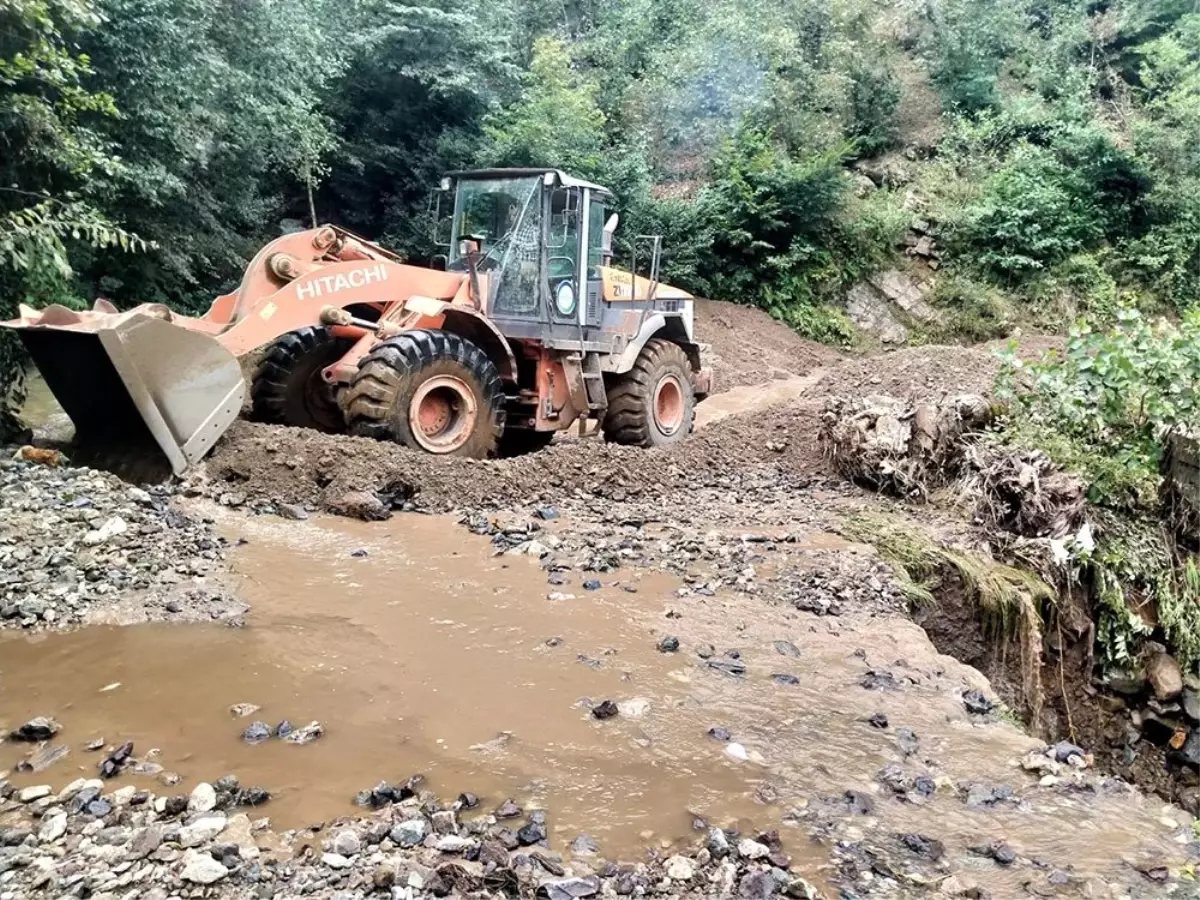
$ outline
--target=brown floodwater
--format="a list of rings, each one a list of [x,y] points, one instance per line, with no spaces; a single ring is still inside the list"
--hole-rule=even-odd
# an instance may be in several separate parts
[[[690,840],[693,813],[721,825],[779,827],[800,871],[821,882],[829,874],[827,853],[784,822],[790,809],[812,810],[851,787],[875,796],[874,813],[837,821],[836,837],[917,832],[945,841],[949,857],[993,890],[1015,889],[1031,875],[1027,866],[1005,870],[966,852],[969,846],[1002,840],[1026,856],[1085,875],[1128,876],[1124,863],[1180,856],[1172,834],[1187,818],[1159,801],[1134,794],[1076,794],[1039,786],[1013,764],[1035,742],[1006,723],[971,724],[957,694],[979,674],[937,654],[918,627],[900,618],[823,619],[739,594],[677,595],[681,581],[665,572],[569,573],[569,584],[551,587],[534,559],[493,554],[490,543],[444,517],[405,515],[375,524],[321,517],[302,522],[221,514],[218,523],[228,537],[247,541],[230,553],[241,592],[253,607],[242,629],[215,625],[143,625],[31,637],[9,634],[0,639],[0,723],[11,726],[37,714],[56,717],[72,753],[42,773],[14,775],[17,782],[56,784],[94,773],[98,756],[82,749],[93,737],[134,742],[136,751],[184,777],[178,792],[230,772],[276,795],[263,811],[277,828],[296,827],[353,813],[352,796],[380,780],[397,781],[419,772],[443,798],[472,790],[490,808],[507,798],[548,811],[552,843],[560,847],[582,831],[593,834],[606,854],[636,856],[646,844]],[[875,775],[885,764],[904,761],[893,734],[903,724],[918,733],[922,750],[905,764],[908,772],[941,776],[946,786],[925,806],[910,806],[880,792]],[[238,735],[254,719],[324,724],[326,736],[304,747],[273,740],[250,747]],[[1020,808],[968,809],[950,785],[961,780],[1013,785],[1024,802]],[[736,679],[705,668],[694,648],[738,649],[749,675]],[[867,691],[858,684],[868,666],[885,666],[918,682],[898,692]],[[796,553],[860,552],[818,532]],[[749,758],[737,759],[705,732],[715,724],[728,728]],[[622,701],[624,713],[603,723],[590,717],[588,701]],[[0,770],[15,765],[27,748],[0,743]],[[655,642],[668,632],[681,638],[680,653],[659,653]],[[258,703],[261,713],[242,720],[228,710],[233,703]],[[872,729],[865,721],[874,711],[888,714],[892,729]],[[780,654],[773,645],[785,639],[800,649],[799,659]],[[601,577],[601,590],[582,590],[583,577]],[[776,673],[797,675],[797,686],[772,681]],[[166,792],[144,776],[129,781]]]

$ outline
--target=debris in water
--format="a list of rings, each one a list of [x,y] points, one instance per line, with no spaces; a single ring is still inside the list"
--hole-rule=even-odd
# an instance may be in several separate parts
[[[731,740],[731,734],[728,729],[721,726],[713,726],[707,732],[708,736],[718,741],[722,741],[723,742]]]
[[[996,708],[996,704],[988,698],[979,689],[972,689],[964,693],[962,700],[965,707],[968,713],[978,715],[985,715],[991,712]]]
[[[271,737],[271,730],[269,724],[260,720],[256,720],[247,727],[242,734],[242,740],[247,743],[253,745],[261,743],[267,740]]]
[[[120,774],[129,760],[134,746],[132,742],[127,742],[121,745],[99,764],[100,773],[102,778],[111,778]]]
[[[905,757],[913,755],[918,752],[919,746],[919,740],[916,734],[911,728],[905,727],[901,727],[896,730],[897,745]]]
[[[867,690],[892,691],[899,690],[900,684],[890,670],[883,669],[871,669],[861,677],[860,685]]]
[[[674,636],[665,636],[657,643],[657,648],[660,652],[667,653],[673,653],[679,651],[680,642],[678,638]]]
[[[232,705],[229,709],[230,714],[236,717],[248,717],[262,708],[259,705],[251,703],[238,703]]]
[[[590,579],[584,581],[582,584],[583,589],[590,591],[594,591],[599,589],[603,586],[600,581],[596,579]]]
[[[61,730],[61,726],[50,717],[36,717],[23,724],[20,728],[10,733],[10,738],[15,741],[34,742],[48,740]]]
[[[708,667],[732,677],[739,677],[744,676],[746,672],[746,668],[745,664],[735,660],[721,660],[711,659],[706,662]]]
[[[108,692],[116,689],[121,687],[121,682],[115,682],[107,685],[101,688],[99,692]]]
[[[618,708],[615,702],[611,700],[605,700],[593,708],[592,713],[593,717],[600,720],[612,718],[618,714]]]
[[[102,737],[98,737],[88,742],[84,745],[84,749],[89,752],[93,752],[101,750],[105,745],[105,739]]]
[[[22,772],[40,772],[69,754],[69,748],[66,744],[44,746],[30,755],[30,757],[17,763],[16,770]]]
[[[324,729],[319,722],[314,721],[302,728],[290,732],[283,738],[286,742],[300,745],[310,743],[321,737],[324,733]]]
[[[368,550],[364,548],[357,548],[350,553],[351,558],[365,558],[369,556]]]
[[[881,712],[877,712],[872,715],[868,721],[871,726],[880,729],[885,729],[889,727],[889,721],[887,715]]]
[[[511,798],[505,801],[495,810],[494,814],[497,819],[507,819],[516,818],[522,815],[523,811]]]
[[[792,674],[780,673],[776,673],[771,676],[772,680],[779,684],[786,685],[797,685],[800,683],[800,679],[796,676]]]
[[[747,761],[749,757],[747,750],[741,743],[731,742],[726,745],[725,750],[726,754],[740,761]]]
[[[795,658],[799,658],[801,654],[799,649],[791,642],[786,640],[776,640],[773,644],[774,648],[779,654]]]

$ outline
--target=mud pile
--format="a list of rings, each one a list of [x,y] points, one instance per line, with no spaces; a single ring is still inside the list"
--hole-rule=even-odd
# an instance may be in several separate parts
[[[715,390],[723,391],[735,386],[761,384],[777,379],[806,374],[816,368],[834,364],[843,356],[832,348],[803,338],[762,310],[721,301],[697,300],[695,307],[695,332],[698,340],[710,344],[713,356]]]

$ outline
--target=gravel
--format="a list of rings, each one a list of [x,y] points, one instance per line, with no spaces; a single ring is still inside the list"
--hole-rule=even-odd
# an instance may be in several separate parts
[[[0,627],[46,630],[93,622],[124,623],[159,619],[200,620],[231,618],[245,612],[245,605],[234,599],[224,582],[224,541],[213,533],[210,525],[178,509],[167,486],[133,488],[113,475],[86,468],[55,467],[4,458],[0,463],[0,603]]]

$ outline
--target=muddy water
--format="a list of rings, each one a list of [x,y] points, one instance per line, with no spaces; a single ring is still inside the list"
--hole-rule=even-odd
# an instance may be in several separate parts
[[[556,847],[584,831],[596,835],[606,853],[636,857],[647,841],[688,839],[692,812],[718,823],[781,827],[790,810],[830,810],[835,836],[853,840],[916,832],[945,841],[948,857],[993,891],[1013,893],[1031,875],[1027,866],[1002,869],[967,852],[970,846],[1004,840],[1021,854],[1083,874],[1128,877],[1124,862],[1179,858],[1168,807],[1137,795],[1071,794],[1038,784],[1011,765],[1034,742],[1006,724],[974,725],[967,720],[957,693],[978,674],[938,655],[916,625],[892,618],[826,620],[740,595],[676,596],[677,580],[662,573],[621,573],[632,594],[608,575],[599,591],[582,591],[577,573],[566,586],[549,587],[536,563],[524,557],[492,557],[489,544],[446,519],[412,515],[373,525],[340,520],[227,519],[226,534],[248,540],[233,556],[252,610],[245,627],[142,626],[0,641],[0,723],[49,713],[61,720],[72,755],[44,773],[17,776],[19,783],[62,782],[94,771],[95,760],[80,747],[94,736],[134,741],[139,755],[157,747],[157,762],[185,777],[179,789],[230,772],[276,793],[267,811],[277,827],[297,826],[354,812],[348,800],[361,788],[421,771],[444,797],[469,789],[493,806],[507,797],[547,809]],[[313,745],[246,745],[237,736],[251,719],[234,719],[227,708],[237,702],[258,703],[264,720],[321,721],[329,732]],[[906,805],[879,791],[875,774],[890,761],[943,780],[945,787],[925,806]],[[970,781],[1013,785],[1024,803],[991,810],[968,810],[951,785]],[[784,837],[802,872],[821,881],[829,873],[826,852],[785,826]],[[739,651],[749,675],[735,679],[706,668],[693,651],[706,643]],[[588,713],[584,698],[642,702],[644,713],[597,723]],[[858,685],[868,666],[885,667],[913,682],[902,690],[876,693]],[[829,802],[851,787],[876,796],[872,815],[852,817]],[[729,729],[750,758],[735,760],[705,732],[715,724]],[[922,745],[907,761],[895,743],[898,726],[913,728]],[[800,553],[858,552],[816,533]],[[669,631],[684,643],[679,654],[658,653],[654,643]],[[0,744],[0,770],[17,762],[19,748]],[[875,730],[865,720],[875,711],[888,714],[892,728]],[[780,655],[773,644],[791,640],[801,657]],[[799,685],[780,685],[771,674],[797,675]],[[550,601],[550,590],[575,596]]]
[[[229,534],[248,539],[233,561],[253,610],[246,628],[161,626],[103,629],[0,643],[0,720],[10,722],[44,711],[59,717],[75,750],[57,769],[24,779],[68,778],[95,765],[77,746],[95,736],[161,750],[157,762],[185,776],[185,785],[228,772],[278,793],[269,810],[275,823],[287,828],[354,811],[348,800],[361,788],[423,772],[434,789],[449,795],[468,789],[496,804],[509,796],[551,809],[558,834],[593,833],[612,851],[631,850],[644,830],[669,839],[687,835],[693,808],[735,819],[756,813],[749,775],[697,739],[698,723],[681,719],[662,733],[658,717],[687,701],[687,690],[669,677],[675,660],[654,650],[654,636],[629,615],[629,605],[642,599],[653,608],[676,583],[654,575],[636,596],[614,586],[590,593],[575,585],[550,589],[538,565],[526,557],[492,557],[490,545],[445,519],[409,515],[375,527],[339,519],[311,523],[238,519]],[[248,720],[233,719],[227,708],[238,702],[259,703],[263,720],[320,721],[329,729],[323,740],[301,747],[275,742],[249,747],[237,739]],[[646,715],[598,723],[583,703],[585,699],[648,700]],[[16,747],[1,746],[0,765],[13,765]],[[575,593],[575,600],[547,600],[549,590]]]
[[[74,426],[53,395],[42,376],[33,368],[26,371],[27,385],[27,399],[20,412],[21,419],[40,437],[56,441],[69,441],[74,433]]]

